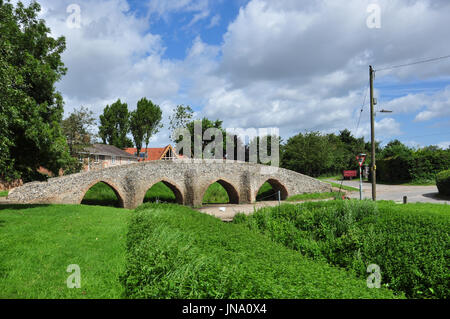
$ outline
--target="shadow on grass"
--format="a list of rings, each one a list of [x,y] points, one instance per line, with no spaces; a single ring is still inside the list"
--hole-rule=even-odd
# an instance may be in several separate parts
[[[0,204],[0,211],[8,209],[9,210],[14,210],[27,209],[41,207],[47,207],[51,205],[47,204]]]
[[[121,206],[119,200],[105,199],[84,199],[81,203],[81,205],[98,206],[103,206],[112,207],[121,208]]]

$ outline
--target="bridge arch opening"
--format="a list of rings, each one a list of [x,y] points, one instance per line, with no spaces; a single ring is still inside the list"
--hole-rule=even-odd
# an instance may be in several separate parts
[[[287,199],[288,195],[288,193],[286,187],[279,181],[273,178],[269,179],[261,185],[261,187],[257,190],[256,195],[256,201],[278,200],[278,192],[280,192],[280,199],[283,200]]]
[[[177,186],[170,182],[163,180],[156,183],[151,186],[147,191],[144,197],[143,202],[165,202],[183,204],[183,196],[180,190]]]
[[[99,181],[89,186],[84,195],[80,203],[84,205],[105,206],[120,207],[124,207],[124,203],[123,199],[120,195],[116,188],[110,184],[104,181]]]
[[[239,194],[235,187],[230,183],[222,179],[220,179],[210,184],[208,188],[203,192],[202,197],[202,204],[211,204],[216,203],[225,204],[223,203],[239,204]]]

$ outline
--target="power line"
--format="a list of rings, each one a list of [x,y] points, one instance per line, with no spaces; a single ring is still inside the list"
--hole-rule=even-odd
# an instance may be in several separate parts
[[[377,72],[389,70],[403,67],[415,65],[419,64],[432,62],[444,59],[450,58],[450,55],[445,55],[447,56],[442,56],[440,57],[423,60],[420,60],[415,62],[404,64],[381,68],[382,69],[374,70]]]
[[[357,124],[357,126],[355,132],[356,134],[359,127],[361,118],[364,108],[367,96],[369,84],[368,82],[365,88],[365,93],[363,102],[361,108],[359,118]]]

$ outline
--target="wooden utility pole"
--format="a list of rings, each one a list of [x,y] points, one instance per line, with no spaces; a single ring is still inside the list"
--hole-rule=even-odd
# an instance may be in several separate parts
[[[373,88],[374,73],[375,73],[372,67],[373,66],[369,66],[370,86],[370,105],[371,127],[371,148],[372,146],[371,155],[371,165],[372,187],[372,198],[375,202],[376,200],[376,171],[375,148],[375,140],[374,105],[374,86]]]

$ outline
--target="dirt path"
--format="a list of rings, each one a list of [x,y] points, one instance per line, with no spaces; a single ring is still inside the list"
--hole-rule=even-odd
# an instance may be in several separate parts
[[[278,201],[263,201],[250,204],[238,204],[240,205],[232,204],[211,204],[195,209],[201,212],[217,217],[225,221],[231,221],[237,213],[244,213],[248,215],[252,213],[256,210],[265,207],[271,207],[279,205]],[[287,203],[292,204],[301,203],[305,201],[293,202],[288,202],[284,201],[281,203]]]

